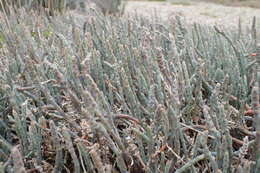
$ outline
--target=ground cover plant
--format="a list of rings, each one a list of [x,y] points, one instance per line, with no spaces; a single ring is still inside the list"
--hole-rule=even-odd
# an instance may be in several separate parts
[[[138,16],[105,16],[92,9],[88,9],[83,25],[78,25],[76,18],[65,14],[54,17],[43,15],[22,8],[7,16],[1,15],[0,24],[0,172],[36,172],[141,173],[224,172],[228,173],[259,172],[260,166],[260,148],[259,73],[260,48],[257,44],[259,40],[256,28],[256,19],[252,19],[252,28],[245,27],[239,22],[237,29],[203,26],[197,24],[187,26],[180,15],[165,23],[161,23],[159,16],[149,19]]]

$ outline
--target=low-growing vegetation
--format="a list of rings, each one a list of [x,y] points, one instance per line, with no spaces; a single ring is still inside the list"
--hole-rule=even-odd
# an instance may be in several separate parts
[[[83,27],[78,26],[73,15],[64,14],[54,17],[21,8],[15,13],[11,10],[9,15],[0,14],[0,172],[16,173],[33,172],[118,173],[177,173],[192,172],[241,173],[245,172],[256,173],[260,171],[260,109],[259,105],[260,53],[259,39],[256,27],[256,18],[252,19],[252,26],[248,28],[239,23],[237,28],[230,29],[216,26],[186,25],[181,16],[177,16],[167,23],[161,23],[156,17],[150,20],[140,16],[105,16],[92,9],[87,9]]]

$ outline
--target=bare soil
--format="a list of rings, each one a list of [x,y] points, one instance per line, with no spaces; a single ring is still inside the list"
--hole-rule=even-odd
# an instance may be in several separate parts
[[[193,0],[168,0],[172,2],[150,1],[151,2],[145,1],[131,1],[127,2],[126,9],[126,14],[130,14],[137,13],[138,15],[142,15],[147,17],[151,17],[155,15],[160,16],[162,20],[166,22],[172,17],[177,14],[181,15],[185,18],[187,23],[194,23],[194,22],[207,25],[213,25],[218,24],[216,25],[233,26],[237,26],[240,17],[243,25],[250,25],[254,16],[255,16],[257,20],[258,28],[260,28],[260,9],[247,7],[236,7],[226,6],[214,3],[205,2]]]

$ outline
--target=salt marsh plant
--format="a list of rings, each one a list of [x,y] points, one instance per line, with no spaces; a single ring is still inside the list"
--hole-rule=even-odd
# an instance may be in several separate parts
[[[27,10],[35,9],[39,11],[40,9],[44,9],[44,8],[48,9],[49,14],[54,15],[54,12],[56,11],[63,12],[61,11],[65,10],[66,4],[66,0],[1,0],[0,3],[0,10],[6,13],[6,14],[10,14],[11,11],[10,10],[16,11],[21,8],[23,7],[24,8]]]
[[[224,172],[229,173],[234,172],[259,172],[259,132],[259,61],[260,49],[257,45],[256,19],[253,20],[251,29],[245,30],[239,24],[238,30],[198,25],[187,26],[179,15],[166,25],[156,19],[149,20],[139,16],[127,17],[103,16],[90,9],[83,28],[75,24],[76,19],[65,14],[47,20],[44,15],[29,14],[22,10],[15,14],[11,12],[10,20],[0,19],[0,144],[0,168],[2,172],[35,172],[142,173]]]
[[[124,6],[125,0],[0,0],[0,11],[2,11],[8,14],[10,13],[10,9],[16,10],[22,7],[26,9],[27,10],[36,9],[36,11],[43,11],[43,9],[47,11],[49,15],[53,15],[58,13],[57,12],[61,13],[65,11],[67,9],[75,9],[80,6],[85,9],[85,6],[89,6],[91,3],[96,4],[97,8],[104,14],[115,14],[121,12],[124,8]]]

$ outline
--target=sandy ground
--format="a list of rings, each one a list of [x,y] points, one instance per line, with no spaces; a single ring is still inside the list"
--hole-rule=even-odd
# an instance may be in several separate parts
[[[129,14],[135,13],[149,17],[150,17],[156,14],[161,17],[161,19],[167,21],[171,17],[177,14],[183,15],[186,19],[187,23],[192,23],[197,22],[201,24],[212,25],[216,24],[220,25],[229,26],[237,26],[240,17],[243,25],[247,25],[251,24],[254,16],[256,16],[257,21],[257,25],[260,31],[260,9],[245,7],[230,7],[211,3],[186,0],[171,0],[171,2],[162,2],[132,1],[128,1],[126,8],[126,13]]]

